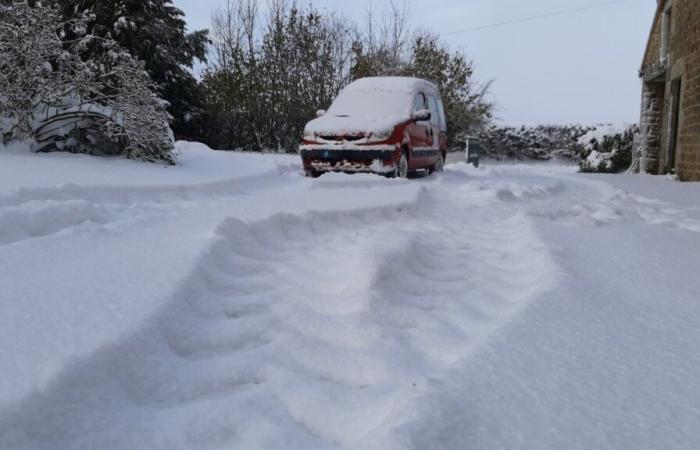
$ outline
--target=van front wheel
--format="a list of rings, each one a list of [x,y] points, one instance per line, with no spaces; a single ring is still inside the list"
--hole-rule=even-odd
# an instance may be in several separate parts
[[[402,152],[401,156],[395,170],[395,177],[400,178],[408,178],[408,161],[406,156],[406,152]]]
[[[392,171],[385,174],[384,176],[388,178],[408,178],[408,162],[405,150],[401,155],[399,160]]]
[[[444,157],[442,153],[443,152],[440,152],[438,158],[438,159],[430,171],[431,173],[436,172],[442,172],[444,169]]]

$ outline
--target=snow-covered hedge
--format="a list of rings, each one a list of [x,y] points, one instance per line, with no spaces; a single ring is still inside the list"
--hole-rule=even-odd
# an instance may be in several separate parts
[[[502,160],[536,160],[543,161],[553,159],[576,160],[580,150],[577,145],[580,138],[594,128],[577,125],[547,125],[514,127],[508,126],[492,126],[486,128],[479,134],[482,144],[484,157]]]
[[[4,141],[32,140],[36,151],[57,150],[98,154],[119,154],[134,159],[175,163],[174,143],[163,101],[156,95],[156,87],[144,69],[143,63],[135,59],[112,40],[87,35],[84,20],[62,22],[56,10],[37,3],[33,7],[23,0],[0,5],[0,131]],[[96,45],[102,49],[100,56],[85,59],[81,57],[81,50]],[[77,38],[64,41],[67,31]]]
[[[639,128],[635,125],[614,125],[604,124],[592,126],[570,125],[549,125],[513,127],[489,126],[480,133],[483,149],[482,156],[500,160],[543,160],[557,159],[577,161],[582,172],[596,172],[613,173],[622,171],[631,166],[634,138]]]
[[[579,139],[580,153],[580,167],[582,172],[615,173],[626,170],[631,164],[633,155],[634,137],[639,130],[637,125],[602,125],[590,131]]]

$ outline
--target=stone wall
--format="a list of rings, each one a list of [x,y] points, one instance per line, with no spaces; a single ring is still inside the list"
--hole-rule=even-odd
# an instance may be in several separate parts
[[[659,172],[659,158],[662,142],[662,132],[664,108],[664,99],[665,83],[644,83],[642,103],[642,112],[640,124],[640,141],[639,141],[641,157],[640,166],[640,170],[644,172],[655,174]]]
[[[700,181],[700,5],[698,0],[675,0],[673,6],[673,22],[670,46],[671,50],[671,69],[669,73],[666,98],[669,98],[670,82],[679,77],[682,81],[682,89],[680,111],[677,169],[681,180]]]
[[[657,13],[652,28],[643,62],[643,67],[651,66],[659,61],[661,42],[661,28],[662,23],[661,18],[661,14]]]
[[[642,154],[641,169],[653,173],[663,173],[672,168],[673,132],[672,112],[676,96],[672,95],[672,86],[675,81],[681,80],[680,109],[678,121],[678,136],[675,161],[675,167],[681,180],[700,181],[700,0],[660,0],[657,15],[651,31],[642,69],[644,81],[642,104],[640,145]],[[670,2],[672,7],[669,48],[670,53],[668,64],[661,64],[662,31],[664,19],[664,6]]]

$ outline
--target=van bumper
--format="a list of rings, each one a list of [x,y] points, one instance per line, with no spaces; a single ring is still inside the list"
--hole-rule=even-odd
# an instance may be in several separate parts
[[[386,146],[380,149],[335,149],[303,148],[313,146],[303,146],[299,151],[305,169],[320,172],[363,172],[386,173],[392,172],[395,168],[397,159],[397,151],[395,146]]]

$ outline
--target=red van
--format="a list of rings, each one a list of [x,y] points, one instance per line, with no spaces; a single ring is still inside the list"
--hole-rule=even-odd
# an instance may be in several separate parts
[[[342,90],[327,111],[318,111],[317,118],[306,125],[300,151],[305,173],[309,176],[317,176],[325,172],[372,172],[394,177],[407,177],[410,172],[425,170],[431,173],[442,170],[447,153],[446,122],[443,104],[438,89],[430,82],[416,78],[398,77],[374,77],[357,80]]]

